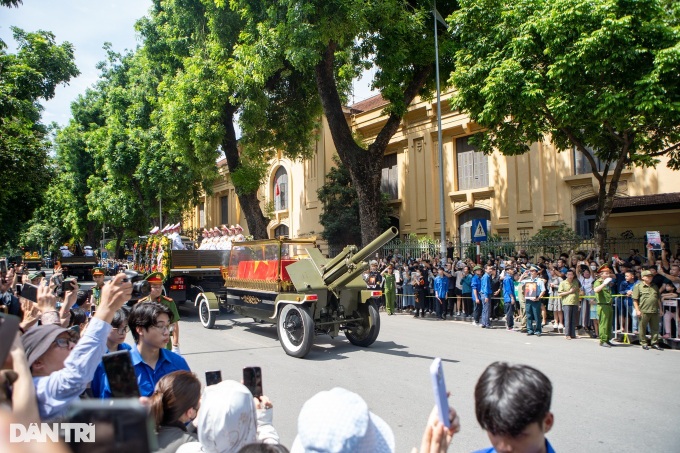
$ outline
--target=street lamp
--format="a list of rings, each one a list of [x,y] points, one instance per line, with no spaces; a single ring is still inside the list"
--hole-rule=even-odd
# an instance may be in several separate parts
[[[440,248],[441,258],[446,262],[446,254],[447,250],[446,235],[445,202],[443,159],[442,129],[441,118],[441,97],[440,88],[439,65],[438,40],[437,29],[439,20],[448,29],[444,20],[438,12],[436,6],[436,0],[434,0],[433,5],[434,31],[435,52],[436,66],[436,80],[437,102],[437,118],[438,140],[439,177],[440,213],[440,223],[441,227],[440,234],[441,244]]]

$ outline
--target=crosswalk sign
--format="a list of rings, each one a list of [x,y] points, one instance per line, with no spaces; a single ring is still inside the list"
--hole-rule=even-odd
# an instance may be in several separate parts
[[[472,242],[486,242],[488,233],[487,228],[487,219],[472,219],[471,232]]]

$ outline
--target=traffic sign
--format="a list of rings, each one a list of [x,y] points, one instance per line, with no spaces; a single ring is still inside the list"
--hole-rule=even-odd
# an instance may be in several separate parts
[[[472,235],[471,233],[472,242],[486,242],[488,234],[487,227],[487,219],[473,219],[472,222],[471,229]]]

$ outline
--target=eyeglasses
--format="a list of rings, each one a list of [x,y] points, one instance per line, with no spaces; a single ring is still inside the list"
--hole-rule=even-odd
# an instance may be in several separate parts
[[[170,330],[170,326],[168,325],[152,325],[151,327],[157,328],[158,329],[162,331],[160,332],[169,332]]]
[[[69,347],[69,343],[77,344],[75,343],[77,342],[72,339],[62,338],[56,338],[53,343],[57,345],[57,347],[61,348],[66,349]]]
[[[129,326],[124,326],[126,327],[123,327],[115,329],[116,330],[118,334],[122,335],[125,334],[130,331],[130,330]]]

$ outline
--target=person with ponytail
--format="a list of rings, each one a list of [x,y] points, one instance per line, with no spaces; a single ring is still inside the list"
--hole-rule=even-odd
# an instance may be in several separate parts
[[[156,385],[154,393],[150,396],[149,401],[151,412],[155,420],[159,452],[164,453],[175,453],[180,446],[188,442],[193,442],[198,440],[191,423],[197,416],[200,403],[201,389],[201,383],[193,373],[188,371],[176,371],[166,375],[160,379]]]

